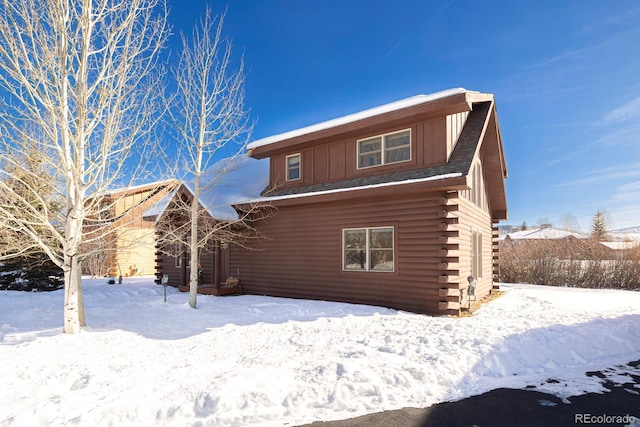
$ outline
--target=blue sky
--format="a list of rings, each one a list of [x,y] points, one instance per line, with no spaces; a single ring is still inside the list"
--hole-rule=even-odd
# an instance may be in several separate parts
[[[246,101],[256,122],[254,140],[419,94],[426,94],[457,86],[495,94],[509,173],[507,185],[510,224],[535,224],[542,221],[561,227],[568,213],[577,219],[582,231],[588,231],[595,210],[606,209],[615,229],[640,224],[640,1],[519,1],[429,0],[362,1],[358,0],[284,1],[235,0],[209,3],[216,14],[228,7],[224,33],[233,40],[236,55],[243,54],[247,65]],[[174,32],[188,31],[205,10],[206,0],[169,0]]]

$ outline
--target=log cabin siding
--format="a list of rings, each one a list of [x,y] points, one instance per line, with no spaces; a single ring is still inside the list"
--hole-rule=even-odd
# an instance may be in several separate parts
[[[178,287],[186,282],[186,276],[185,257],[181,256],[181,266],[176,266],[176,256],[173,245],[171,247],[163,246],[157,246],[156,249],[155,259],[156,267],[156,283],[161,283],[161,279],[163,275],[168,275],[168,284],[172,286]],[[160,241],[160,235],[155,240]]]
[[[457,244],[440,239],[448,232],[441,230],[444,193],[437,192],[407,195],[401,198],[385,197],[285,206],[279,208],[277,214],[255,225],[268,238],[256,246],[257,252],[235,247],[231,252],[231,271],[239,270],[244,293],[299,298],[323,299],[384,306],[430,314],[444,314],[439,309],[439,290],[445,277],[449,279],[448,273],[455,273]],[[344,229],[389,226],[394,227],[394,272],[343,271],[343,259],[342,234]],[[458,287],[457,274],[451,274],[451,282],[444,285]],[[441,264],[448,261],[451,268],[443,269]]]
[[[252,244],[254,251],[232,245],[225,267],[240,278],[244,293],[369,304],[435,315],[458,314],[469,302],[467,276],[477,276],[477,300],[491,291],[496,256],[494,223],[506,217],[506,198],[504,193],[505,165],[492,95],[466,92],[425,104],[349,121],[338,121],[335,126],[314,126],[267,138],[249,149],[249,156],[260,159],[270,157],[270,181],[268,189],[259,200],[275,210],[275,214],[251,224],[266,238]],[[343,233],[345,229],[368,229],[374,227],[393,227],[394,271],[344,271]],[[410,160],[358,169],[358,141],[408,129],[411,133]],[[300,179],[287,181],[287,156],[300,155]],[[361,261],[351,258],[354,268]]]
[[[116,255],[114,258],[112,271],[117,269],[117,275],[121,274],[125,276],[136,275],[153,275],[155,271],[154,252],[155,254],[155,230],[152,228],[140,228],[127,227],[115,231],[116,238],[114,244],[116,247]]]
[[[176,287],[190,284],[190,267],[186,253],[184,249],[179,256],[181,260],[180,266],[176,266],[176,256],[173,244],[171,247],[157,247],[155,254],[155,267],[156,283],[160,283],[163,274],[168,274],[168,285]],[[199,285],[213,285],[227,278],[228,272],[223,272],[219,260],[216,266],[217,255],[220,250],[217,243],[212,243],[209,247],[200,249],[199,266],[201,271],[200,276]]]
[[[456,227],[459,232],[459,242],[460,252],[465,255],[461,258],[462,262],[459,264],[461,275],[461,287],[466,287],[468,283],[466,278],[472,275],[473,268],[471,264],[472,258],[472,244],[473,232],[481,233],[482,239],[481,258],[482,272],[481,277],[476,277],[477,281],[476,295],[478,299],[487,294],[491,291],[493,284],[493,256],[492,249],[493,225],[489,213],[485,211],[469,200],[464,197],[460,197],[458,214],[459,218],[459,222]],[[467,302],[463,300],[463,305]]]

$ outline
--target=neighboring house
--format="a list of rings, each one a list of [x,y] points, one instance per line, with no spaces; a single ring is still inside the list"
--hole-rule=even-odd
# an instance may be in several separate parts
[[[230,271],[229,259],[230,245],[225,236],[232,241],[242,234],[240,230],[234,230],[235,226],[242,228],[242,222],[238,220],[238,213],[231,205],[258,197],[268,184],[268,161],[260,161],[244,156],[231,159],[224,159],[218,162],[200,178],[208,184],[201,191],[199,204],[205,210],[199,220],[202,228],[213,227],[217,224],[227,223],[219,227],[219,239],[210,241],[199,253],[199,292],[220,295],[229,293],[234,290],[228,288],[227,279],[237,275],[237,271]],[[189,221],[184,210],[185,203],[191,203],[193,196],[192,182],[182,182],[179,186],[156,205],[143,213],[144,219],[153,222],[158,233],[163,234],[167,228],[183,227],[183,235],[188,235],[190,228],[184,226]],[[168,284],[187,291],[189,285],[190,257],[188,246],[182,243],[163,243],[163,239],[159,238],[156,253],[156,282],[160,283],[163,275],[167,276]],[[225,227],[231,228],[224,232]]]
[[[543,239],[555,240],[568,238],[583,239],[589,238],[590,236],[579,232],[575,232],[566,230],[556,229],[550,226],[542,226],[539,228],[532,228],[505,234],[500,237],[506,241],[523,241]]]
[[[556,229],[549,225],[536,228],[519,231],[499,236],[505,244],[528,245],[534,245],[540,250],[565,260],[571,259],[576,260],[590,260],[594,259],[611,260],[620,258],[624,251],[631,250],[640,246],[640,242],[631,240],[621,241],[600,241],[585,233]]]
[[[530,283],[557,286],[632,289],[637,288],[640,275],[640,246],[631,241],[601,241],[588,234],[559,230],[549,226],[510,233],[500,239],[500,280],[512,283]]]
[[[285,297],[318,299],[377,305],[430,314],[456,314],[467,304],[468,276],[476,281],[475,299],[488,294],[493,286],[493,269],[497,259],[497,222],[508,218],[504,179],[508,176],[493,94],[453,89],[429,95],[420,95],[326,122],[249,143],[248,152],[252,158],[270,160],[269,187],[257,201],[276,208],[277,214],[255,225],[268,238],[256,246],[257,252],[233,247],[229,260],[231,271],[239,271],[244,293]]]
[[[87,260],[83,265],[86,274],[118,276],[145,275],[153,275],[155,271],[155,224],[152,218],[143,218],[143,212],[156,204],[177,187],[178,181],[174,180],[166,180],[109,192],[100,196],[100,203],[102,207],[101,217],[107,223],[112,231],[108,234],[100,232],[106,236],[101,240],[99,255]]]

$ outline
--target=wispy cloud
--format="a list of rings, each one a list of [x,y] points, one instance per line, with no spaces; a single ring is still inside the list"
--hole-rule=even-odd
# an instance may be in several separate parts
[[[578,49],[573,49],[567,50],[547,59],[524,67],[524,70],[528,70],[536,68],[545,67],[545,66],[568,60],[570,60],[583,55],[595,49],[601,47],[597,45]]]
[[[640,97],[636,97],[625,104],[611,111],[604,116],[600,121],[600,125],[607,125],[628,122],[632,120],[640,120]]]
[[[633,163],[628,165],[614,167],[591,171],[588,175],[586,175],[581,178],[576,179],[558,184],[554,187],[564,188],[582,186],[588,184],[626,178],[640,177],[640,163]]]
[[[637,146],[640,141],[640,124],[629,124],[606,132],[596,139],[591,146],[596,147],[608,147],[630,145]]]
[[[612,200],[617,201],[621,201],[625,202],[630,201],[634,201],[638,204],[640,204],[640,181],[636,181],[625,184],[618,187],[612,197]],[[638,221],[640,222],[640,217],[638,217]]]

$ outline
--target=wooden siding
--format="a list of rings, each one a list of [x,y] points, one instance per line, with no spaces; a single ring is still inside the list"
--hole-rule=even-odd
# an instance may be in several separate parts
[[[167,274],[169,279],[169,285],[177,287],[188,285],[190,281],[190,266],[187,260],[186,252],[182,251],[180,256],[181,260],[180,266],[176,268],[176,256],[172,245],[171,247],[157,247],[155,251],[155,268],[156,282],[159,283],[163,274]],[[229,277],[228,264],[228,260],[222,258],[228,255],[228,250],[221,250],[220,246],[217,242],[211,244],[210,247],[200,250],[199,262],[200,272],[199,284],[203,286],[211,286],[219,283],[225,280]]]
[[[271,182],[273,187],[281,189],[342,180],[366,176],[371,176],[405,170],[419,169],[430,166],[446,164],[449,154],[447,140],[450,136],[447,126],[448,122],[446,115],[432,119],[408,123],[401,126],[390,127],[374,132],[365,132],[348,139],[335,141],[330,143],[312,148],[275,155],[271,157]],[[411,160],[360,169],[357,166],[357,140],[406,129],[411,129]],[[285,162],[287,155],[301,153],[301,179],[293,181],[285,181]],[[453,147],[453,142],[448,145]]]
[[[493,225],[489,214],[480,208],[474,203],[463,197],[458,198],[458,205],[459,209],[457,213],[460,222],[454,227],[459,233],[459,237],[458,242],[461,256],[459,265],[461,281],[461,287],[465,289],[468,284],[467,277],[471,276],[473,271],[471,263],[472,256],[472,232],[480,233],[482,237],[481,259],[482,273],[480,277],[476,277],[477,282],[476,297],[478,299],[488,294],[491,290],[493,286],[493,245],[492,241],[493,233]],[[463,306],[467,303],[466,296],[463,301]]]
[[[124,276],[135,275],[153,275],[155,272],[155,264],[154,260],[155,248],[155,230],[147,228],[124,228],[117,231],[117,235],[116,244],[118,248],[114,262],[118,267],[118,273]]]
[[[458,289],[460,284],[458,234],[455,215],[456,205],[442,192],[408,194],[402,197],[382,197],[320,203],[280,206],[276,215],[256,225],[267,238],[253,251],[235,247],[231,252],[231,271],[239,271],[244,293],[299,298],[321,299],[377,305],[423,313],[438,314],[454,312],[458,310],[440,311],[440,287]],[[343,271],[342,230],[346,228],[375,227],[394,226],[395,241],[394,272]],[[450,297],[458,302],[460,297]]]
[[[404,126],[409,123],[440,117],[469,110],[471,105],[475,102],[493,101],[493,95],[474,92],[467,92],[435,100],[430,102],[399,109],[330,127],[324,127],[320,130],[305,132],[289,137],[284,133],[281,140],[275,140],[270,143],[253,147],[250,151],[251,156],[258,159],[280,155],[290,151],[295,147],[307,148],[335,142],[338,136],[346,138],[359,137],[358,135],[384,133],[387,128]]]
[[[469,113],[468,111],[454,114],[446,116],[447,144],[447,152],[446,156],[447,160],[448,160],[461,133]]]
[[[126,276],[133,274],[144,275],[152,275],[155,271],[155,218],[143,218],[144,211],[155,204],[169,193],[176,185],[177,181],[166,181],[155,185],[151,185],[128,192],[124,191],[109,196],[103,203],[113,203],[111,212],[115,220],[112,226],[113,232],[112,239],[108,245],[107,274],[113,276],[121,275]],[[137,272],[133,269],[137,267]]]
[[[176,267],[176,256],[173,245],[170,246],[160,247],[156,248],[155,260],[156,266],[156,283],[161,283],[162,275],[168,275],[168,285],[177,287],[186,283],[187,283],[186,274],[186,260],[183,254],[180,256],[181,260],[181,265]],[[158,241],[159,237],[155,240]]]

